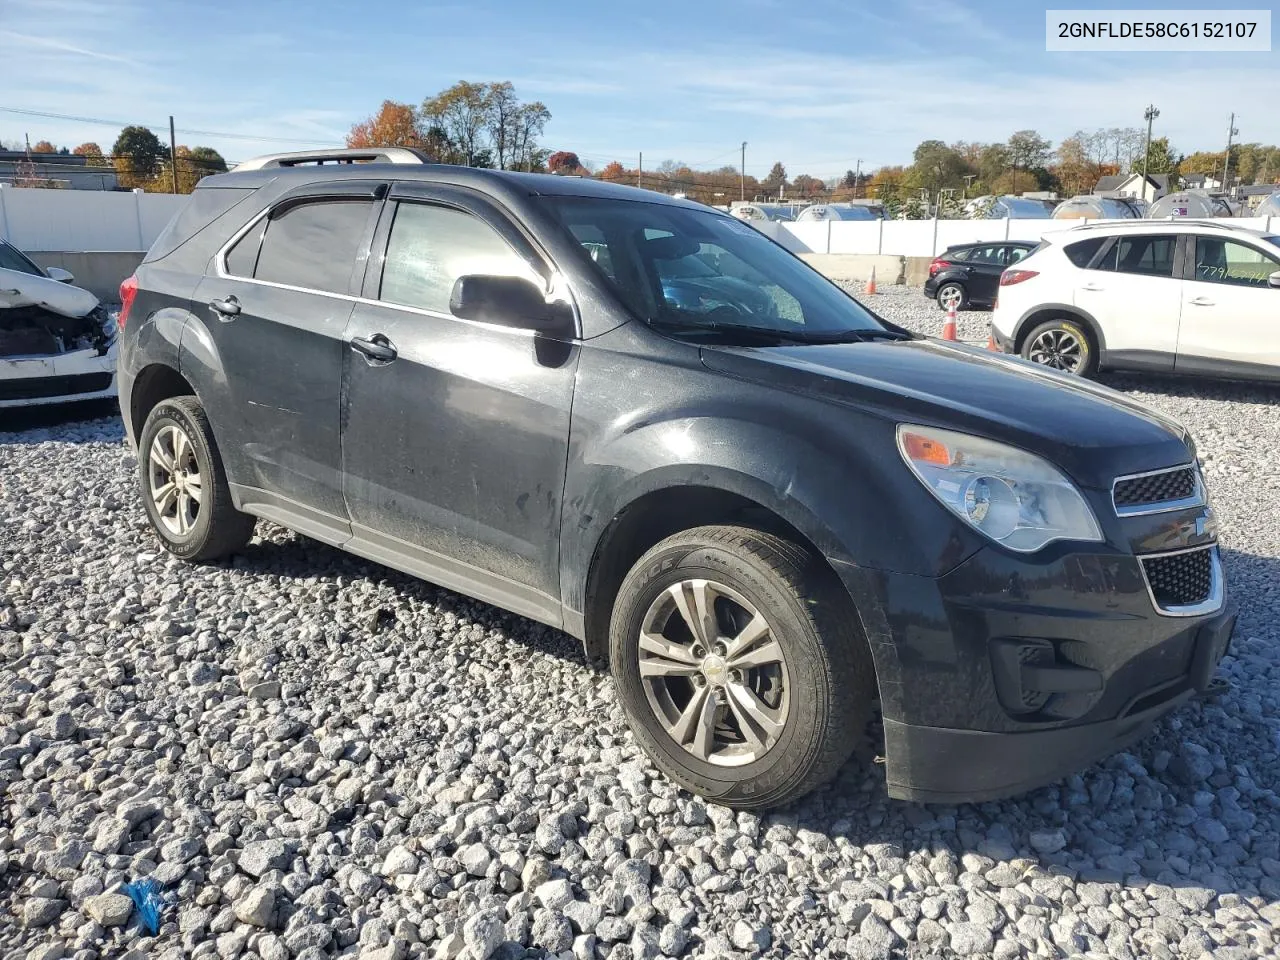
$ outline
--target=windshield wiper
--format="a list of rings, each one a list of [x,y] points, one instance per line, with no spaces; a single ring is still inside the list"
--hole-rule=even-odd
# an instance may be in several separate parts
[[[790,331],[744,324],[720,323],[685,324],[660,321],[650,321],[656,329],[677,335],[714,336],[729,339],[748,340],[750,345],[778,346],[785,345],[817,345],[864,342],[875,340],[897,340],[910,339],[911,335],[889,330],[852,330],[821,333],[798,330]]]

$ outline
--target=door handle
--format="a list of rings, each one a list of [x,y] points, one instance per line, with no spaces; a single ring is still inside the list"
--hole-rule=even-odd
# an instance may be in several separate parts
[[[349,342],[352,349],[364,355],[370,362],[389,363],[397,358],[398,352],[394,344],[384,334],[375,334],[368,339],[354,338]]]
[[[1214,305],[1214,301],[1206,297],[1203,296],[1194,298],[1189,301],[1190,304],[1200,306],[1210,306]]]
[[[220,314],[222,319],[228,319],[239,315],[242,309],[237,298],[233,295],[230,295],[225,298],[212,300],[209,305],[216,313]]]

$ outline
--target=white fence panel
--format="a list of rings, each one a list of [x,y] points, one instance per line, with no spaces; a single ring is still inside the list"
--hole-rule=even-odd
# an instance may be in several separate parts
[[[937,235],[935,248],[931,255],[936,255],[952,245],[974,242],[996,242],[1006,240],[1006,220],[938,220],[937,225]]]
[[[828,253],[828,241],[831,225],[827,222],[807,222],[784,222],[779,225],[782,232],[789,234],[791,238],[790,242],[779,239],[789,249],[799,253]]]
[[[179,195],[22,188],[0,187],[0,232],[19,249],[36,252],[71,251],[104,252],[137,252],[147,249],[176,212],[185,204],[187,197]]]
[[[884,220],[881,253],[890,255],[932,257],[936,224],[933,220]]]
[[[836,254],[876,254],[880,252],[881,230],[884,220],[872,221],[830,221],[831,227],[829,253]]]

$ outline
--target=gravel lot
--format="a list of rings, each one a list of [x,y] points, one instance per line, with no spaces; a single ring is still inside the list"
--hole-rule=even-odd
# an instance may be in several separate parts
[[[659,779],[628,736],[607,678],[589,671],[575,643],[555,632],[261,523],[257,540],[230,564],[193,568],[160,555],[136,500],[132,460],[113,412],[96,409],[96,419],[28,418],[26,429],[0,435],[0,954],[35,958],[140,956],[319,960],[337,954],[392,960],[412,956],[718,957],[1264,957],[1280,945],[1280,469],[1280,390],[1126,377],[1109,382],[1184,420],[1199,440],[1222,521],[1230,583],[1242,611],[1233,655],[1223,666],[1235,687],[1221,702],[1190,704],[1130,751],[1019,800],[955,808],[887,801],[880,767],[850,763],[836,783],[794,808],[760,818],[707,805]],[[153,938],[117,893],[122,883],[150,873],[177,896]],[[937,333],[943,315],[916,291],[891,289],[874,298],[875,309],[913,328]],[[985,341],[986,314],[962,314],[961,338]]]

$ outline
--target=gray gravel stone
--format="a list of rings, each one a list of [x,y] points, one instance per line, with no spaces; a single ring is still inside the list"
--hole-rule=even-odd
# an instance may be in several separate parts
[[[132,899],[126,895],[115,893],[104,893],[87,899],[84,904],[84,911],[97,923],[104,927],[122,926],[128,921],[134,906]]]

